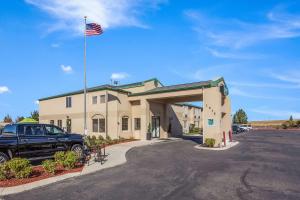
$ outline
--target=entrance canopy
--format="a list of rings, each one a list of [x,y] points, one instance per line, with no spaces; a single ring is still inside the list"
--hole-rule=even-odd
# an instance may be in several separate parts
[[[229,132],[231,129],[231,115],[230,100],[228,94],[228,89],[225,82],[223,78],[215,80],[204,81],[191,83],[168,86],[157,87],[153,89],[143,92],[139,93],[129,94],[129,102],[141,102],[142,107],[150,110],[150,106],[152,102],[163,104],[165,105],[185,102],[202,101],[203,103],[203,139],[212,138],[216,140],[216,145],[221,145],[222,141],[223,142],[229,138]],[[146,112],[145,114],[146,123],[149,124],[150,118]],[[167,118],[163,121],[166,123],[164,125],[166,128],[168,119]]]

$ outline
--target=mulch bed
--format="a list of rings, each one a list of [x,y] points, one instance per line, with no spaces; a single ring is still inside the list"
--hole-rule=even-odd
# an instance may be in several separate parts
[[[30,177],[29,178],[21,179],[12,178],[7,180],[0,181],[0,187],[9,187],[21,185],[45,179],[70,173],[81,172],[83,168],[83,165],[79,165],[79,164],[73,169],[67,170],[60,166],[58,166],[56,171],[55,175],[49,174],[46,172],[44,170],[42,166],[35,166],[33,167],[33,171]]]
[[[140,141],[137,139],[125,139],[127,140],[120,141],[116,143],[101,145],[99,146],[102,148],[103,148],[106,147],[104,148],[118,144],[126,143],[136,141]],[[92,148],[92,153],[95,153],[95,148]]]
[[[53,177],[58,176],[69,173],[81,172],[83,168],[83,165],[77,165],[76,168],[68,170],[64,169],[62,166],[58,166],[56,171],[55,175],[49,174],[46,172],[44,170],[42,166],[35,166],[33,167],[33,171],[30,177],[29,178],[21,179],[12,178],[7,180],[0,181],[0,187],[9,187],[21,185],[37,181]],[[117,144],[125,143],[135,141],[137,141],[137,139],[126,139],[128,140],[121,141],[117,143],[104,145],[106,146],[105,147],[111,146]]]

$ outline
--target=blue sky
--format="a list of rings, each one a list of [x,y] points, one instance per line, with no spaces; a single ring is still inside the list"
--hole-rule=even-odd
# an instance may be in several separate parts
[[[33,110],[38,108],[36,99],[82,88],[83,58],[83,39],[82,34],[83,16],[87,14],[89,22],[96,22],[101,24],[105,30],[104,34],[98,37],[89,37],[87,53],[88,85],[93,86],[109,83],[112,76],[124,84],[156,77],[166,85],[213,79],[224,75],[232,100],[232,111],[242,108],[246,110],[250,120],[277,119],[285,119],[292,115],[296,118],[300,118],[300,1],[252,0],[245,1],[211,0],[116,0],[112,1],[90,0],[88,4],[80,0],[61,1],[57,0],[2,0],[0,10],[0,67],[1,71],[0,86],[0,120],[8,113],[14,118],[18,116],[27,116]]]

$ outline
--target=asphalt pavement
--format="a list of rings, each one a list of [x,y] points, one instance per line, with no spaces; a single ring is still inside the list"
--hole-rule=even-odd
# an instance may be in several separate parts
[[[43,187],[17,194],[3,197],[5,199],[39,200],[76,199],[127,200],[170,199],[174,200],[207,199],[250,199],[280,199],[300,199],[300,132],[280,131],[255,131],[233,137],[240,142],[237,146],[225,151],[198,150],[194,148],[195,142],[188,140],[160,143],[149,146],[133,148],[126,155],[128,161],[126,164],[84,176],[72,178]]]

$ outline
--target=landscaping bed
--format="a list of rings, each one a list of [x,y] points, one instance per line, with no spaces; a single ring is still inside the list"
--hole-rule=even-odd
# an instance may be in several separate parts
[[[66,169],[61,166],[59,166],[56,168],[56,172],[55,174],[47,173],[42,166],[36,166],[32,167],[32,171],[31,175],[27,178],[20,179],[14,178],[9,179],[0,181],[0,187],[9,187],[21,185],[37,181],[49,178],[66,174],[70,173],[81,172],[83,168],[83,165],[79,164],[76,164],[76,167],[72,169]]]
[[[93,154],[95,150],[98,147],[102,148],[111,146],[117,144],[125,143],[129,142],[138,141],[138,139],[131,138],[127,139],[119,137],[121,138],[117,139],[112,139],[108,136],[105,140],[102,136],[95,137],[97,136],[87,136],[85,140],[85,145],[91,150]]]
[[[42,165],[36,166],[32,166],[29,160],[24,158],[20,158],[16,157],[0,165],[0,187],[10,187],[20,185],[37,181],[69,173],[81,172],[83,168],[83,164],[80,163],[79,155],[72,151],[62,152],[64,151],[60,151],[55,153],[54,160],[43,160]]]

